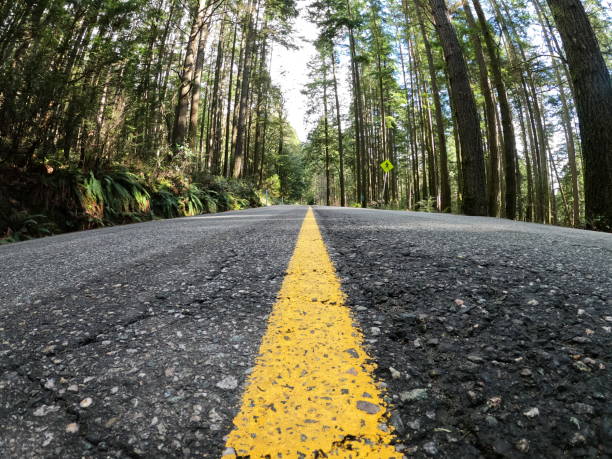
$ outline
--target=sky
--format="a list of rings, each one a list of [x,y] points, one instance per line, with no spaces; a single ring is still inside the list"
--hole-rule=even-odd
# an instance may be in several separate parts
[[[273,50],[272,61],[272,80],[275,84],[280,86],[286,101],[286,109],[289,123],[293,126],[300,140],[305,141],[309,130],[305,118],[307,99],[301,92],[307,80],[307,63],[317,53],[312,43],[318,35],[317,27],[306,19],[306,11],[307,1],[302,0],[297,3],[301,13],[294,23],[294,42],[300,49],[285,49],[276,43]]]
[[[309,123],[305,118],[308,102],[307,97],[301,93],[308,80],[308,71],[307,64],[316,54],[316,50],[313,44],[319,33],[317,26],[308,20],[306,9],[311,0],[298,0],[297,4],[300,13],[294,23],[293,42],[299,49],[287,49],[275,43],[272,55],[272,64],[271,73],[273,84],[280,86],[286,102],[286,111],[289,123],[293,126],[300,141],[306,141],[308,133],[314,126],[312,118]],[[337,67],[337,77],[339,98],[341,111],[346,112],[350,96],[348,65],[348,56],[344,50],[345,46],[340,43],[341,46],[336,45],[336,50],[339,63]]]

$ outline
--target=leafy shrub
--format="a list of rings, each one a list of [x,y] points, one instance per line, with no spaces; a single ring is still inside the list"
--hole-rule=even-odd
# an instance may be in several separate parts
[[[140,222],[140,214],[148,214],[150,209],[150,195],[140,178],[131,172],[124,170],[116,170],[102,175],[98,179],[92,171],[86,176],[81,178],[77,188],[80,202],[84,212],[89,218],[89,222],[95,226],[114,223],[118,221],[123,222],[134,221],[137,215]]]
[[[176,172],[149,176],[137,175],[124,168],[83,172],[79,169],[55,164],[36,164],[26,171],[15,168],[0,170],[0,238],[12,241],[56,233],[123,223],[137,222],[154,218],[169,218],[261,206],[262,202],[257,189],[252,183],[200,173],[190,178]]]
[[[180,214],[178,197],[166,188],[163,188],[153,193],[151,200],[151,209],[153,216],[164,218],[173,218],[179,216]]]
[[[147,213],[150,209],[150,195],[139,177],[128,171],[121,170],[105,175],[102,180],[105,200],[111,213],[128,212],[134,212]]]
[[[208,184],[207,188],[215,192],[217,196],[218,210],[222,211],[231,210],[238,210],[250,207],[260,207],[262,204],[257,192],[256,187],[250,182],[233,179],[229,179],[222,177],[214,177]]]
[[[427,212],[429,213],[436,212],[436,198],[432,197],[428,197],[427,199],[421,200],[416,203],[416,210],[420,212]]]
[[[31,215],[24,211],[12,214],[7,218],[5,233],[0,239],[0,244],[21,241],[51,235],[56,229],[56,225],[48,220],[46,216],[41,214]]]
[[[202,193],[204,209],[207,213],[215,213],[218,211],[217,196],[218,196],[216,192],[212,190],[207,190]]]
[[[185,190],[183,195],[181,196],[179,206],[182,215],[188,216],[192,216],[200,214],[204,211],[204,206],[201,199],[203,195],[202,191],[194,184],[190,184]]]
[[[86,215],[90,217],[91,220],[101,224],[103,222],[104,212],[104,194],[101,182],[90,172],[89,176],[85,177],[80,185],[77,189],[82,207]]]

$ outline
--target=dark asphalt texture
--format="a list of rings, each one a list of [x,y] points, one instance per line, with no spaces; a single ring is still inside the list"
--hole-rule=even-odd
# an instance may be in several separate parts
[[[3,319],[0,332],[0,458],[51,457],[219,457],[240,400],[240,388],[248,374],[295,243],[306,208],[280,207],[139,224],[59,236],[0,248],[0,301]]]
[[[249,373],[299,231],[306,207],[277,207],[147,223],[63,235],[0,247],[0,458],[62,457],[129,458],[219,457],[240,402],[240,394]],[[611,353],[612,301],[612,235],[491,219],[417,213],[353,209],[315,208],[317,219],[357,321],[366,334],[368,349],[379,365],[377,377],[387,383],[398,439],[409,457],[612,457]]]
[[[350,304],[369,341],[371,354],[379,364],[378,377],[386,382],[396,410],[392,420],[410,457],[478,458],[513,457],[547,458],[568,457],[612,457],[612,381],[610,369],[612,349],[612,235],[486,218],[369,210],[339,210],[327,208],[316,211]]]

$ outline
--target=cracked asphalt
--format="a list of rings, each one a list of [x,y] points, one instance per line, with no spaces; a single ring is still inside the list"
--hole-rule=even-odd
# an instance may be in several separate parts
[[[241,393],[252,367],[307,208],[295,206],[276,207],[146,223],[69,234],[0,247],[0,457],[13,458],[130,458],[219,457],[239,407]],[[610,374],[612,311],[612,235],[486,218],[356,209],[315,208],[317,220],[357,323],[365,333],[368,350],[378,364],[377,378],[386,384],[398,441],[408,457],[612,457],[612,414]]]

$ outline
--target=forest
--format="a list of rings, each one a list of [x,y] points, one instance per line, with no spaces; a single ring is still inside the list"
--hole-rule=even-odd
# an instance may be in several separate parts
[[[0,2],[0,240],[9,241],[113,224],[190,215],[284,202],[460,213],[607,231],[612,231],[612,10],[606,0],[339,0],[23,0]],[[302,143],[286,117],[289,101],[271,72],[273,49],[296,48],[294,22],[300,13],[317,26],[316,51],[302,85],[311,105],[305,114],[313,128]],[[385,160],[394,166],[388,173],[380,166]]]

